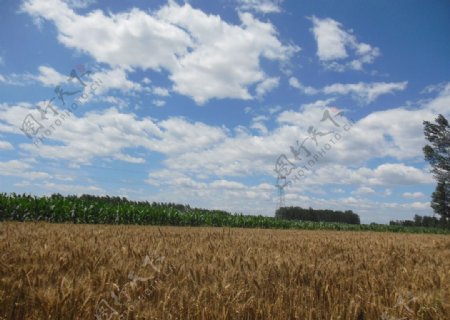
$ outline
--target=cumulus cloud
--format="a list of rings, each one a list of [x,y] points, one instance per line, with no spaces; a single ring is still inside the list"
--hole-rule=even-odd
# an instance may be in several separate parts
[[[285,63],[300,48],[290,45],[283,45],[277,37],[276,31],[272,23],[259,21],[249,13],[239,13],[240,25],[229,24],[218,16],[205,13],[192,7],[187,3],[181,6],[172,1],[157,11],[150,13],[135,9],[128,12],[113,14],[95,10],[81,16],[65,3],[59,0],[28,0],[22,5],[22,9],[34,17],[40,17],[54,22],[58,31],[58,40],[66,46],[86,53],[94,57],[97,61],[110,65],[112,69],[131,70],[135,68],[168,71],[175,92],[192,97],[197,103],[202,104],[211,99],[218,98],[252,99],[253,95],[249,91],[250,86],[263,83],[269,78],[262,69],[260,59],[266,59]],[[153,54],[147,54],[150,47]]]
[[[6,150],[10,150],[14,149],[14,148],[11,143],[7,142],[9,141],[4,141],[0,140],[0,149]]]
[[[141,147],[151,151],[159,152],[164,154],[169,153],[173,155],[181,153],[201,150],[219,142],[226,137],[226,132],[223,128],[219,128],[196,122],[192,122],[176,117],[157,122],[149,118],[138,119],[135,114],[121,112],[114,108],[110,108],[99,112],[92,111],[79,118],[74,113],[52,132],[47,141],[57,141],[57,145],[44,143],[38,148],[31,144],[21,144],[22,149],[46,158],[71,160],[76,163],[87,163],[96,157],[112,157],[124,161],[135,163],[141,163],[142,159],[126,153],[127,148]],[[28,114],[32,114],[36,119],[40,119],[39,112],[28,105],[0,105],[0,131],[24,135],[20,128],[23,120]],[[50,116],[48,120],[40,120],[47,128],[51,123]],[[55,108],[59,112],[63,114],[63,110]]]
[[[364,186],[359,188],[353,192],[352,193],[356,195],[364,195],[371,194],[375,193],[375,190],[369,187],[366,187]]]
[[[48,87],[54,87],[61,84],[68,82],[69,76],[60,73],[50,66],[45,66],[43,65],[38,67],[38,73],[36,74],[27,73],[21,74],[15,74],[15,73],[8,75],[5,77],[0,75],[0,82],[2,82],[9,85],[22,86],[38,83]]]
[[[382,82],[368,83],[342,84],[338,83],[324,87],[322,90],[324,94],[330,94],[345,95],[350,94],[355,100],[359,101],[364,104],[370,103],[376,100],[379,96],[392,93],[396,91],[401,91],[406,89],[407,83],[406,81],[402,82],[390,83]]]
[[[402,91],[406,89],[408,83],[407,81],[399,82],[379,82],[365,83],[363,82],[342,84],[344,83],[337,83],[320,88],[316,88],[303,85],[296,77],[290,77],[289,82],[290,86],[297,89],[304,94],[309,95],[323,94],[328,95],[350,95],[352,99],[363,105],[374,102],[380,96],[393,93],[396,91]]]
[[[248,10],[258,12],[265,14],[272,13],[277,13],[281,12],[281,4],[284,0],[237,0],[239,8],[244,11]]]
[[[153,87],[152,89],[152,93],[159,96],[166,97],[170,95],[169,90],[167,88],[159,87]]]
[[[429,184],[433,182],[431,174],[426,170],[421,169],[401,163],[388,163],[379,166],[373,169],[365,166],[358,167],[357,169],[345,165],[335,164],[328,164],[319,166],[313,171],[306,172],[302,178],[301,183],[308,186],[315,185],[337,184],[348,185],[363,185],[352,194],[368,194],[374,192],[373,187],[377,187],[382,186],[386,187],[415,185],[420,184]],[[292,181],[296,184],[296,179]]]
[[[317,101],[304,106],[299,110],[286,110],[276,115],[276,126],[270,129],[265,123],[265,118],[255,118],[248,127],[229,128],[204,124],[174,117],[159,121],[148,118],[138,119],[136,115],[111,108],[101,111],[91,112],[79,117],[74,115],[49,138],[58,143],[54,145],[43,145],[38,152],[41,156],[59,159],[72,159],[76,161],[87,162],[96,157],[111,157],[118,154],[127,154],[126,149],[132,147],[139,147],[166,155],[165,165],[176,170],[236,176],[262,174],[273,175],[274,163],[278,155],[285,153],[290,154],[290,147],[295,145],[296,140],[308,137],[308,127],[313,126],[326,133],[335,129],[334,125],[329,121],[321,122],[325,109],[330,107],[333,99]],[[450,89],[446,89],[418,109],[398,108],[374,112],[356,122],[348,133],[321,161],[322,167],[330,164],[353,165],[360,165],[371,159],[390,157],[399,161],[417,160],[423,157],[421,149],[425,143],[422,125],[422,120],[433,120],[438,112],[448,116],[448,106],[450,102]],[[29,113],[32,105],[2,105],[0,109],[0,132],[24,135],[19,129],[25,116]],[[400,173],[422,177],[421,173],[409,171],[402,167],[385,165],[378,170],[387,172],[384,182]],[[20,148],[32,151],[36,149],[32,144],[24,144]],[[255,135],[250,129],[257,130],[259,134]],[[39,119],[39,114],[34,110],[35,116]],[[136,158],[143,156],[129,155]]]
[[[76,9],[80,9],[89,7],[91,5],[97,1],[95,0],[62,0],[65,2],[72,8]]]
[[[421,192],[406,192],[401,195],[405,198],[414,199],[418,199],[423,198],[426,196]]]
[[[24,161],[12,160],[4,162],[0,162],[0,175],[7,176],[13,176],[25,178],[30,180],[43,179],[47,179],[51,177],[48,173],[40,171],[36,171],[32,170],[32,166]]]
[[[92,83],[94,79],[101,79],[101,84],[96,91],[96,95],[104,94],[111,90],[119,90],[123,92],[136,91],[140,91],[144,88],[138,83],[136,83],[128,79],[127,72],[122,68],[113,68],[115,69],[92,70],[88,70],[92,73],[83,77],[83,81],[87,86]],[[39,83],[47,87],[55,87],[61,85],[67,85],[71,83],[80,86],[76,79],[70,77],[69,72],[65,75],[61,73],[49,66],[39,66],[37,74],[26,73],[22,74],[12,74],[6,77],[0,78],[0,81],[10,85],[15,85],[22,86]],[[162,95],[166,94],[161,88],[156,88],[156,93]]]
[[[310,179],[322,183],[330,183],[337,181],[373,186],[405,185],[432,182],[432,178],[426,169],[416,168],[404,163],[403,161],[422,159],[422,148],[425,143],[422,131],[422,121],[434,118],[436,114],[444,112],[445,105],[450,103],[450,94],[440,94],[437,98],[416,109],[398,108],[375,112],[357,121],[345,137],[330,150],[317,167],[326,170],[321,176],[331,176],[330,180],[320,180],[313,174]],[[165,163],[172,169],[187,172],[209,172],[213,174],[236,176],[264,174],[274,175],[274,164],[277,156],[284,153],[291,157],[290,146],[294,146],[297,139],[308,137],[308,127],[313,126],[324,132],[335,130],[333,124],[328,122],[320,122],[325,108],[329,108],[333,100],[321,100],[304,106],[298,111],[292,110],[284,111],[278,114],[276,120],[278,124],[275,129],[269,130],[264,124],[263,118],[254,118],[250,127],[259,131],[260,135],[256,135],[245,129],[234,130],[234,134],[225,134],[222,140],[206,149],[187,152],[167,159]],[[400,163],[388,163],[364,173],[368,168],[357,172],[355,179],[349,179],[355,175],[354,169],[343,170],[348,167],[364,165],[368,161],[375,158],[382,159],[388,157],[395,159]],[[343,172],[342,176],[335,176],[336,172]],[[342,167],[331,167],[335,164]],[[329,141],[325,136],[323,141]]]
[[[172,196],[180,195],[181,186],[185,197],[206,195],[205,201],[220,202],[225,206],[231,206],[226,202],[242,193],[238,184],[243,177],[261,177],[261,183],[274,184],[276,178],[275,163],[278,156],[284,154],[293,159],[290,149],[298,138],[308,138],[308,127],[313,126],[324,132],[330,131],[336,127],[329,121],[321,122],[325,109],[337,112],[330,107],[333,99],[304,104],[301,108],[277,113],[274,121],[270,118],[270,114],[254,116],[248,127],[229,128],[191,121],[178,117],[173,117],[162,120],[147,118],[138,119],[136,115],[113,108],[87,113],[79,117],[74,116],[49,138],[52,142],[37,149],[29,143],[22,143],[19,147],[22,151],[45,158],[62,159],[81,164],[97,159],[117,159],[133,163],[152,161],[152,155],[141,150],[163,154],[162,170],[149,174],[149,183],[159,184],[162,190],[169,188]],[[328,184],[376,189],[392,189],[398,186],[428,185],[434,182],[427,168],[417,166],[416,159],[423,159],[421,148],[424,144],[422,120],[433,120],[438,113],[449,116],[450,86],[443,89],[435,98],[421,102],[419,107],[400,107],[371,113],[357,121],[346,135],[305,176],[301,182],[289,189],[288,193],[294,198],[309,188]],[[0,105],[0,131],[24,136],[19,127],[24,117],[32,109],[31,105]],[[248,191],[241,199],[247,199],[247,208],[256,202],[274,206],[274,187],[263,189],[259,187]],[[340,199],[339,205],[371,211],[375,204],[365,208],[360,197]],[[311,198],[306,200],[318,207],[329,206],[333,203]],[[387,162],[372,168],[366,165],[371,159]],[[397,204],[392,208],[405,210],[413,208],[411,204],[403,206]],[[226,197],[221,195],[225,187],[230,189]],[[320,137],[319,142],[328,141],[326,137]],[[296,162],[300,168],[304,163]],[[163,170],[166,175],[158,176]],[[345,114],[339,121],[345,121]],[[227,184],[221,180],[232,181]],[[133,148],[139,148],[139,153]]]
[[[298,89],[305,94],[310,95],[314,95],[320,92],[321,91],[312,87],[303,85],[298,79],[294,77],[290,77],[289,81],[289,85],[293,87],[294,88]]]
[[[279,83],[279,78],[277,77],[271,77],[273,78],[268,78],[259,83],[256,88],[256,96],[259,98],[261,98],[269,92],[278,87]]]
[[[2,83],[6,85],[17,86],[25,86],[29,85],[34,84],[36,83],[37,79],[40,75],[37,76],[29,73],[22,74],[12,73],[13,74],[4,75],[0,75],[0,83]]]
[[[342,24],[330,18],[321,19],[314,16],[310,18],[314,26],[311,30],[317,42],[317,56],[327,69],[338,71],[343,71],[347,69],[362,70],[364,65],[372,63],[380,54],[379,49],[363,42],[358,42],[356,38],[350,30],[344,30]]]
[[[91,79],[100,79],[101,83],[96,91],[96,95],[104,94],[111,90],[119,90],[123,92],[134,91],[142,91],[142,86],[138,83],[134,82],[128,79],[127,73],[124,69],[120,68],[114,68],[116,69],[103,70],[95,72],[91,75]]]
[[[163,100],[156,99],[158,100],[154,100],[152,101],[153,105],[155,105],[157,107],[161,107],[165,106],[166,102]]]
[[[66,184],[49,182],[44,183],[39,186],[53,193],[70,194],[72,195],[75,194],[79,195],[86,194],[104,195],[106,193],[104,189],[93,185]]]
[[[39,70],[39,75],[38,75],[34,78],[41,83],[46,86],[53,86],[53,87],[61,84],[67,81],[69,76],[65,76],[61,74],[54,69],[48,66],[41,66],[37,69]]]
[[[236,212],[238,209],[242,212],[254,214],[272,215],[276,207],[275,188],[273,184],[266,183],[254,184],[247,184],[229,179],[217,179],[210,182],[175,171],[165,170],[150,172],[147,182],[158,187],[161,191],[155,198],[159,200],[172,201],[176,199],[181,202],[190,203],[197,206],[204,206]],[[353,210],[359,214],[363,223],[376,222],[386,223],[392,220],[392,211],[395,210],[397,219],[411,219],[411,210],[422,215],[431,213],[429,203],[425,202],[402,203],[394,202],[379,202],[365,198],[348,196],[336,197],[311,197],[290,189],[286,189],[286,200],[293,206],[311,207],[319,209],[334,208],[338,210]]]

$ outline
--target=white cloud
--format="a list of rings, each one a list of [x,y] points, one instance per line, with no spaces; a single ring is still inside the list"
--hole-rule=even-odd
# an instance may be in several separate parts
[[[440,82],[440,83],[429,85],[424,88],[421,92],[423,94],[430,94],[442,92],[449,84],[449,82]]]
[[[186,174],[165,169],[163,170],[150,172],[146,182],[159,188],[164,191],[157,195],[158,199],[164,201],[173,201],[190,203],[195,206],[204,207],[208,204],[208,207],[236,212],[237,210],[248,213],[267,214],[269,208],[274,208],[271,196],[275,189],[272,185],[266,183],[262,183],[254,185],[247,185],[236,181],[225,179],[217,179],[210,182],[203,181]],[[257,206],[254,205],[254,201],[258,202]]]
[[[423,184],[432,183],[433,179],[429,173],[429,172],[399,163],[386,163],[377,167],[373,172],[373,176],[369,178],[370,183],[374,185],[402,185],[419,184]]]
[[[333,184],[350,185],[362,185],[362,187],[352,193],[357,194],[372,193],[374,187],[385,186],[383,187],[401,186],[405,186],[421,184],[429,184],[434,182],[431,174],[425,170],[420,169],[400,163],[386,163],[372,169],[364,166],[359,167],[356,169],[343,165],[325,163],[312,170],[308,171],[303,169],[305,173],[300,182],[293,181],[294,183],[300,183],[304,186]]]
[[[136,120],[135,115],[120,113],[114,108],[110,108],[99,113],[92,112],[79,119],[74,113],[65,119],[52,133],[47,140],[60,142],[56,145],[48,145],[46,141],[38,148],[31,144],[20,144],[21,148],[33,154],[48,158],[72,160],[76,163],[87,163],[94,157],[108,157],[123,153],[123,149],[133,146],[144,146],[148,144],[147,137],[160,131],[150,119]],[[0,130],[25,136],[19,129],[25,116],[29,113],[33,114],[36,119],[40,119],[39,113],[30,107],[18,105],[19,106],[0,106],[0,117],[5,123],[3,129],[0,125]],[[47,127],[54,122],[49,116],[49,120],[39,120]]]
[[[401,91],[406,89],[407,83],[406,81],[402,82],[390,83],[382,82],[368,83],[342,84],[338,83],[324,87],[322,90],[325,94],[333,94],[344,95],[349,94],[355,99],[359,101],[364,104],[370,103],[376,100],[379,96],[391,93],[395,91]]]
[[[400,108],[372,113],[358,121],[340,142],[334,146],[320,162],[316,169],[324,167],[323,177],[329,175],[331,179],[322,181],[313,174],[308,183],[332,183],[336,181],[347,181],[344,183],[372,186],[406,185],[432,182],[432,176],[424,169],[415,168],[401,162],[408,159],[414,160],[423,159],[422,148],[424,144],[422,121],[434,118],[436,114],[443,111],[450,101],[450,89],[448,95],[440,96],[417,109],[411,110]],[[185,172],[206,173],[225,176],[255,175],[260,174],[275,175],[273,168],[277,156],[284,153],[291,157],[290,146],[295,145],[295,140],[308,137],[308,126],[315,126],[326,132],[334,130],[334,126],[328,122],[320,122],[324,110],[333,100],[320,101],[303,106],[300,111],[285,111],[277,115],[277,128],[269,130],[261,121],[252,121],[250,128],[258,130],[260,135],[253,134],[245,128],[236,128],[233,135],[229,134],[215,144],[207,148],[172,156],[170,155],[165,164],[172,169]],[[399,163],[388,163],[373,169],[365,168],[369,172],[362,171],[344,170],[348,166],[361,166],[371,159],[395,158]],[[332,167],[334,163],[342,166]],[[336,176],[339,171],[342,175]]]
[[[258,84],[268,79],[259,63],[262,58],[282,62],[286,62],[300,48],[290,45],[284,45],[278,40],[275,28],[271,23],[258,21],[249,13],[239,13],[240,25],[230,24],[222,20],[219,16],[209,15],[200,10],[192,8],[187,2],[181,6],[171,1],[156,12],[150,13],[135,9],[128,12],[115,14],[106,14],[98,10],[93,11],[83,16],[76,13],[66,4],[58,0],[28,0],[22,5],[22,9],[34,17],[41,17],[54,22],[58,30],[58,40],[66,46],[90,54],[99,62],[107,63],[114,69],[130,70],[134,68],[149,69],[158,71],[167,70],[173,83],[173,91],[192,97],[199,105],[213,98],[253,99],[248,90],[250,86]],[[152,48],[152,54],[148,54],[148,48]]]
[[[81,9],[86,8],[95,3],[97,1],[95,0],[62,0],[65,2],[72,8],[77,9]]]
[[[421,192],[406,192],[401,195],[405,198],[414,199],[424,198],[426,196]]]
[[[20,144],[22,149],[45,158],[64,159],[79,163],[87,163],[96,157],[112,157],[135,163],[140,162],[142,157],[136,157],[124,151],[128,148],[141,147],[148,150],[163,153],[168,153],[173,155],[186,152],[193,152],[207,148],[223,140],[226,136],[225,129],[209,126],[198,122],[192,123],[181,118],[171,118],[158,122],[148,118],[138,119],[131,113],[121,113],[115,107],[101,111],[86,113],[82,118],[73,114],[54,130],[48,140],[57,141],[57,145],[45,143],[38,148],[31,144]],[[18,105],[14,106],[0,105],[0,131],[24,135],[19,129],[25,116],[29,113],[33,114],[36,119],[40,119],[38,111],[33,109],[29,106]],[[48,124],[45,120],[41,120],[44,125]]]
[[[154,100],[152,101],[153,105],[154,105],[158,107],[161,107],[165,106],[166,102],[163,100]]]
[[[300,90],[301,91],[305,94],[310,95],[314,95],[318,93],[320,91],[310,86],[304,86],[304,85],[300,83],[298,79],[294,77],[291,77],[289,80],[289,84],[293,87]]]
[[[75,194],[79,195],[84,194],[94,194],[101,195],[105,194],[105,190],[99,187],[91,185],[84,185],[66,184],[62,184],[50,182],[47,182],[40,185],[40,187],[49,190],[53,193],[70,194],[72,195]]]
[[[148,118],[138,119],[134,114],[121,112],[114,108],[84,114],[81,118],[75,117],[58,129],[51,138],[54,144],[43,146],[38,150],[28,143],[20,145],[22,151],[47,158],[68,160],[74,163],[86,163],[94,159],[118,159],[139,163],[144,159],[149,162],[154,158],[141,150],[161,153],[164,157],[162,165],[169,177],[158,177],[155,172],[150,174],[149,181],[160,184],[162,192],[169,190],[167,198],[190,200],[194,195],[208,206],[218,203],[225,208],[244,203],[242,208],[274,206],[274,187],[266,191],[250,188],[242,193],[237,187],[222,194],[219,187],[213,188],[210,181],[223,180],[233,181],[237,177],[262,177],[261,183],[274,184],[276,176],[274,169],[276,158],[283,153],[292,159],[290,148],[297,139],[308,137],[308,127],[312,125],[328,132],[335,127],[329,122],[320,122],[324,111],[331,101],[320,100],[303,106],[298,110],[286,110],[278,114],[273,127],[252,128],[260,132],[256,133],[250,128],[256,124],[265,125],[268,114],[254,116],[249,127],[228,128],[219,126],[212,126],[199,122],[191,122],[182,118],[170,118],[160,121]],[[293,202],[307,189],[333,183],[333,187],[362,186],[373,189],[392,189],[399,186],[428,185],[434,183],[432,175],[415,160],[423,160],[422,149],[424,143],[422,121],[434,119],[438,113],[449,115],[450,85],[433,99],[421,102],[415,109],[403,107],[374,112],[360,119],[333,149],[297,184],[287,190]],[[0,131],[23,135],[18,128],[25,115],[32,109],[32,105],[0,105]],[[364,214],[377,212],[377,205],[382,212],[395,209],[404,212],[422,204],[393,204],[364,202],[358,197],[349,197],[336,202],[336,207],[356,208]],[[304,199],[316,207],[323,207],[335,205],[330,199]],[[385,160],[387,157],[390,161],[373,168],[367,166],[367,162],[372,159]],[[244,200],[232,202],[233,197]],[[420,210],[427,211],[429,207],[423,206]],[[139,154],[132,148],[139,148]],[[305,163],[297,162],[300,167]]]
[[[116,69],[105,70],[96,72],[91,75],[91,79],[100,79],[102,84],[98,86],[95,94],[98,95],[103,94],[111,90],[119,90],[123,92],[136,91],[142,90],[142,86],[138,83],[132,81],[128,79],[127,74],[125,70],[121,68],[114,68]]]
[[[128,103],[123,99],[119,98],[115,96],[101,96],[103,97],[99,97],[98,100],[110,103],[112,106],[117,107],[120,109],[122,109],[128,106]]]
[[[155,95],[166,97],[170,95],[169,90],[167,88],[157,87],[153,87],[152,89],[152,93]]]
[[[365,83],[361,82],[357,83],[346,83],[348,84],[338,83],[332,84],[320,89],[303,85],[296,77],[290,77],[289,82],[290,86],[297,89],[307,95],[315,95],[321,93],[327,95],[350,95],[355,100],[361,104],[368,104],[375,101],[379,96],[383,95],[390,94],[396,91],[401,91],[406,89],[408,83],[407,81],[401,82],[379,82]]]
[[[284,0],[237,0],[240,9],[246,11],[250,10],[252,11],[259,12],[264,14],[271,13],[277,13],[281,12],[281,6],[280,6],[283,1]]]
[[[36,82],[36,76],[29,74],[30,73],[25,74],[21,74],[11,73],[13,74],[5,75],[0,75],[0,83],[3,83],[7,85],[18,86],[24,86],[28,85],[33,84]]]
[[[317,42],[317,55],[326,68],[337,71],[343,71],[347,69],[359,70],[363,69],[363,65],[372,63],[380,54],[379,49],[368,44],[357,41],[356,37],[348,30],[343,29],[342,24],[330,18],[321,19],[314,16],[311,19],[313,23],[312,31]],[[344,63],[340,61],[345,60]]]
[[[41,179],[47,179],[51,177],[48,173],[39,171],[33,171],[31,165],[23,161],[13,160],[4,162],[0,162],[0,175],[7,176],[13,176],[25,178],[30,180]]]
[[[131,163],[142,164],[140,163],[145,163],[145,159],[141,157],[134,157],[127,154],[119,153],[114,155],[114,158],[120,160]]]
[[[162,19],[189,30],[194,41],[193,50],[190,54],[183,56],[179,61],[178,67],[174,69],[170,77],[174,84],[174,90],[182,94],[192,96],[197,103],[201,104],[212,98],[228,98],[251,99],[252,95],[248,91],[248,86],[264,81],[266,77],[260,66],[260,59],[265,58],[270,60],[287,61],[299,48],[292,46],[283,46],[276,36],[276,31],[272,24],[261,22],[248,13],[240,13],[241,26],[239,27],[226,23],[217,16],[208,15],[187,5],[183,7],[172,5],[163,9],[158,13]]]
[[[269,114],[272,115],[278,112],[282,109],[282,107],[278,105],[279,106],[270,107],[268,110]]]
[[[228,179],[217,179],[210,182],[203,181],[182,173],[165,169],[160,171],[150,172],[147,182],[158,187],[161,192],[155,197],[160,201],[174,201],[183,202],[202,207],[206,206],[235,212],[239,210],[246,213],[272,215],[276,207],[276,189],[272,184],[262,183],[255,185],[250,185]],[[388,202],[379,202],[361,198],[350,197],[334,198],[327,197],[321,198],[309,197],[297,192],[292,192],[288,188],[286,195],[286,200],[289,205],[315,208],[320,209],[333,208],[337,210],[352,210],[358,213],[364,223],[375,222],[386,223],[393,219],[393,209],[396,214],[394,219],[411,219],[413,213],[426,214],[430,213],[429,203],[423,202],[406,203]]]
[[[63,2],[58,0],[31,0],[23,2],[22,9],[32,16],[37,16],[54,22],[58,30],[58,40],[68,47],[88,53],[94,57],[100,62],[106,63],[112,66],[131,67],[138,67],[156,69],[163,67],[167,68],[173,66],[177,60],[176,55],[185,53],[191,41],[188,34],[179,28],[158,19],[151,15],[137,9],[133,9],[129,12],[105,15],[101,10],[92,11],[84,16],[79,15]],[[152,54],[148,54],[148,48],[152,48]]]
[[[251,126],[250,128],[259,131],[262,135],[266,135],[269,132],[266,126],[261,122],[254,122]]]
[[[341,24],[336,21],[332,19],[319,19],[315,17],[312,17],[313,27],[312,32],[313,32],[317,42],[317,54],[322,61],[326,61],[338,59],[342,59],[348,57],[348,54],[346,50],[346,45],[348,42],[348,36],[350,35],[341,29]]]
[[[38,71],[39,69],[39,74],[36,76],[34,78],[45,86],[48,86],[53,87],[61,84],[67,81],[69,76],[65,76],[61,74],[51,67],[47,66],[39,66]]]
[[[259,98],[261,98],[269,92],[278,87],[279,83],[279,78],[277,77],[273,77],[271,78],[267,78],[258,84],[255,91],[256,91],[256,96]]]
[[[14,149],[14,148],[11,143],[7,142],[9,141],[4,141],[0,140],[0,149],[5,150],[10,150]]]
[[[144,77],[141,82],[145,84],[150,84],[151,82],[151,80],[149,78],[145,77]]]
[[[261,122],[269,120],[269,117],[262,115],[257,116],[253,117],[252,121],[255,122]]]
[[[222,180],[216,180],[211,183],[210,186],[215,188],[226,189],[234,189],[241,190],[246,189],[246,186],[243,184],[238,182],[221,179]]]
[[[414,202],[410,204],[411,208],[417,210],[417,209],[422,210],[430,209],[430,203],[428,202]]]
[[[148,150],[162,153],[166,155],[165,165],[173,169],[224,175],[243,175],[264,174],[273,175],[273,168],[276,157],[283,153],[290,154],[290,146],[294,145],[296,139],[308,137],[308,126],[320,126],[322,131],[329,131],[334,129],[333,124],[320,122],[324,109],[332,103],[331,99],[304,105],[300,111],[287,110],[276,115],[276,127],[269,129],[263,122],[262,118],[255,119],[251,124],[249,129],[256,129],[260,135],[256,135],[246,128],[231,129],[190,122],[179,118],[172,118],[157,122],[150,119],[137,120],[135,115],[119,112],[115,109],[89,113],[81,118],[75,117],[59,128],[51,138],[59,142],[60,146],[42,146],[40,152],[43,156],[70,159],[85,162],[95,157],[108,157],[120,153],[130,146],[143,147]],[[417,109],[399,108],[375,112],[359,120],[345,137],[329,153],[320,163],[324,166],[332,164],[360,165],[373,158],[391,157],[400,161],[410,159],[423,159],[422,150],[424,143],[422,120],[431,120],[439,113],[448,114],[447,108],[450,101],[450,89],[442,92],[434,99]],[[20,106],[0,106],[0,131],[23,135],[19,128],[30,107]],[[30,144],[30,150],[36,149]],[[90,138],[87,142],[85,136]]]
[[[369,187],[363,186],[354,191],[352,193],[356,195],[364,195],[371,194],[375,193],[375,190]]]
[[[45,86],[50,87],[54,87],[68,81],[69,77],[61,74],[53,68],[49,66],[38,66],[38,74],[25,73],[23,74],[16,74],[14,73],[4,77],[0,75],[0,81],[10,85],[20,86],[24,86],[38,82]]]

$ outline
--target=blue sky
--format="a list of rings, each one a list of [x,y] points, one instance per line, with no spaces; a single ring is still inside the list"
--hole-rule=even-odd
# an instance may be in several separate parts
[[[416,214],[433,214],[428,204],[435,184],[422,154],[424,144],[422,120],[434,120],[439,113],[450,116],[450,41],[450,5],[448,1],[283,1],[261,0],[179,1],[2,0],[0,7],[0,191],[37,194],[103,194],[123,196],[136,200],[167,201],[252,214],[273,215],[278,202],[276,182],[289,184],[284,188],[286,205],[356,211],[366,223],[412,218]],[[283,159],[285,172],[281,173],[278,159]]]

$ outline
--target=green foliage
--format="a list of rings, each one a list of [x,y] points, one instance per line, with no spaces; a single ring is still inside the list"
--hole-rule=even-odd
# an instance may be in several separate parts
[[[440,215],[444,221],[450,222],[450,183],[447,181],[438,182],[435,190],[432,195],[431,207],[433,208],[434,212]]]
[[[415,215],[413,220],[402,220],[390,221],[390,225],[404,226],[409,227],[418,227],[441,228],[445,228],[450,229],[450,223],[446,221],[444,220],[446,219],[439,219],[435,217],[425,216]]]
[[[42,221],[60,223],[115,224],[162,225],[185,226],[207,226],[253,228],[299,229],[320,230],[379,231],[426,233],[450,233],[450,230],[433,228],[415,227],[408,228],[398,225],[389,226],[385,225],[366,225],[331,222],[297,221],[264,216],[254,216],[239,214],[231,214],[225,211],[200,209],[188,206],[170,203],[155,203],[130,201],[125,198],[113,197],[102,197],[86,195],[80,196],[63,196],[56,194],[49,197],[38,197],[29,195],[7,194],[1,193],[0,198],[0,221]]]
[[[433,123],[426,121],[423,122],[424,126],[424,133],[426,138],[430,143],[432,145],[426,145],[423,149],[426,160],[431,164],[433,174],[437,181],[436,189],[432,196],[431,206],[437,214],[439,214],[445,222],[450,222],[450,127],[448,121],[443,115],[439,115]]]
[[[291,220],[310,221],[335,222],[353,224],[360,224],[360,220],[359,216],[350,210],[345,211],[321,210],[315,210],[311,208],[306,209],[299,207],[294,207],[283,207],[278,209],[275,214],[276,218]]]

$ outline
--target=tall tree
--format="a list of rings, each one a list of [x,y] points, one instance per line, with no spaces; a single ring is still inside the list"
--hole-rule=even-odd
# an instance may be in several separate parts
[[[431,206],[437,214],[439,214],[444,221],[450,221],[450,128],[449,123],[445,117],[440,114],[435,120],[436,123],[432,123],[428,121],[423,121],[425,138],[431,143],[423,148],[425,159],[431,164],[433,174],[437,181],[436,189],[432,196]]]
[[[438,182],[435,190],[432,195],[432,199],[431,206],[437,214],[441,215],[441,218],[445,221],[450,221],[450,184],[443,182],[444,183]]]

